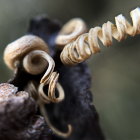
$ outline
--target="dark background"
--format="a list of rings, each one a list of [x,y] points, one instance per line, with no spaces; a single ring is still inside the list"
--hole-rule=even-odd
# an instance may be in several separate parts
[[[140,68],[139,64],[140,54],[140,36],[136,36],[135,38],[128,37],[128,39],[120,43],[114,40],[112,47],[108,48],[104,47],[101,43],[101,53],[94,56],[88,61],[91,70],[92,76],[92,90],[94,94],[94,103],[100,115],[100,119],[102,127],[107,138],[107,140],[140,140],[140,85]],[[16,39],[25,34],[27,30],[30,19],[35,16],[41,14],[47,14],[51,18],[60,20],[63,24],[70,19],[76,17],[80,17],[84,19],[87,23],[89,27],[101,26],[105,22],[110,21],[114,22],[114,17],[121,13],[126,16],[126,17],[130,22],[131,20],[129,13],[131,10],[139,6],[140,6],[140,0],[73,0],[8,0],[0,0],[0,67],[0,82],[4,82],[8,80],[12,74],[9,69],[8,70],[3,61],[3,51],[6,45]]]

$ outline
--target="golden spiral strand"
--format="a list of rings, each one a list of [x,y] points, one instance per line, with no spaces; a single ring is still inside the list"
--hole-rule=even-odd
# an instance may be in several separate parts
[[[60,84],[59,85],[58,80],[59,74],[55,72],[54,71],[55,63],[53,59],[44,51],[40,50],[34,50],[29,53],[24,57],[23,62],[24,69],[29,73],[34,73],[38,70],[40,73],[43,69],[44,72],[44,68],[40,70],[40,68],[39,66],[47,63],[47,69],[45,73],[41,79],[39,87],[39,94],[40,98],[44,103],[48,103],[53,102],[53,103],[62,101],[63,100],[65,96],[64,95],[64,91]],[[43,89],[45,85],[49,85],[48,92],[48,97],[45,93]],[[56,97],[55,94],[55,89],[57,89],[59,96],[60,97]],[[46,65],[45,66],[46,68]]]
[[[49,102],[57,103],[61,101],[65,98],[64,91],[61,85],[57,82],[58,80],[58,78],[59,74],[55,72],[52,72],[48,81],[45,82],[47,83],[41,83],[39,86],[38,91],[40,99],[45,103],[51,103]],[[45,86],[46,85],[48,85],[49,83],[48,90],[48,95],[46,95],[43,89]],[[55,94],[55,93],[55,90],[56,88],[59,94],[57,98]]]
[[[132,19],[132,25],[129,23],[123,15],[119,15],[116,17],[115,18],[115,25],[109,21],[108,22],[103,24],[102,27],[99,27],[91,28],[88,33],[85,33],[81,35],[74,41],[70,43],[66,44],[66,45],[61,53],[60,57],[62,62],[65,64],[70,65],[74,65],[78,63],[80,63],[84,61],[90,57],[93,54],[100,52],[100,47],[98,41],[100,40],[104,46],[111,46],[112,44],[112,38],[116,39],[116,40],[120,41],[126,38],[127,35],[134,36],[137,34],[140,34],[140,8],[136,8],[130,12],[130,15]]]

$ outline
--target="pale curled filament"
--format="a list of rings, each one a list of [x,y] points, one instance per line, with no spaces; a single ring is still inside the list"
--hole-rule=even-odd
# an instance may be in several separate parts
[[[49,53],[49,49],[47,44],[39,37],[34,35],[25,35],[23,36],[18,39],[7,45],[4,51],[4,55],[3,56],[5,63],[9,68],[13,70],[16,69],[17,66],[16,65],[17,62],[21,62],[24,56],[30,52],[34,50],[41,50],[46,52]]]
[[[28,73],[36,75],[37,74],[41,74],[44,70],[45,72],[45,70],[47,66],[47,70],[43,76],[40,82],[43,83],[49,79],[51,74],[54,70],[55,64],[54,60],[45,52],[41,50],[36,50],[32,51],[25,56],[23,60],[23,66]]]
[[[47,122],[48,126],[50,126],[51,130],[56,134],[59,136],[60,136],[64,138],[66,138],[70,136],[72,132],[72,127],[69,123],[68,126],[68,131],[66,133],[62,132],[61,132],[56,128],[53,126],[52,125],[47,116],[48,116],[44,106],[44,104],[40,103],[39,102],[40,108],[40,110],[44,117],[46,122]]]
[[[72,131],[72,127],[69,123],[68,126],[68,131],[66,132],[62,132],[53,126],[48,117],[48,114],[45,108],[46,98],[46,97],[43,99],[45,100],[42,100],[40,94],[39,96],[39,92],[45,92],[43,91],[43,87],[44,86],[39,86],[39,90],[37,90],[33,82],[30,82],[28,85],[27,92],[28,90],[29,94],[37,100],[40,108],[41,113],[44,117],[45,120],[47,124],[53,132],[57,135],[61,137],[66,138],[71,135]],[[50,103],[52,101],[48,98],[47,100],[49,101],[46,103]],[[60,90],[63,90],[62,87],[61,87],[60,88]],[[62,85],[59,84],[59,86],[60,86]],[[46,96],[47,95],[42,95],[44,96]],[[40,84],[42,85],[44,83]],[[57,88],[59,89],[59,87]],[[42,93],[44,94],[46,93]]]
[[[61,53],[61,57],[60,55],[61,61],[65,64],[70,65],[74,65],[78,63],[80,63],[84,61],[90,57],[93,54],[100,52],[100,47],[98,41],[100,40],[103,44],[104,46],[108,46],[112,45],[112,38],[116,39],[116,40],[120,41],[126,38],[127,35],[134,36],[137,34],[140,34],[140,8],[136,8],[136,9],[130,12],[130,13],[132,20],[132,25],[127,21],[123,15],[117,15],[119,16],[115,17],[115,21],[116,25],[115,25],[109,21],[108,22],[103,24],[101,29],[101,27],[99,27],[91,28],[88,33],[83,34],[79,36],[76,40],[66,45]]]
[[[79,18],[75,18],[71,20],[64,25],[60,31],[58,36],[56,37],[56,41],[55,41],[56,43],[59,47],[60,48],[62,49],[64,46],[65,45],[76,39],[78,36],[86,32],[87,30],[87,29],[85,22],[81,19]]]
[[[64,93],[63,89],[57,81],[58,79],[59,74],[55,73],[57,72],[53,72],[54,70],[55,65],[54,61],[46,52],[39,50],[35,50],[26,55],[23,60],[23,66],[28,73],[35,74],[39,74],[43,72],[46,68],[47,67],[47,70],[41,79],[40,84],[41,82],[40,87],[39,89],[41,98],[45,103],[54,102],[59,102],[63,100],[64,98]],[[43,88],[45,85],[49,85],[48,91],[48,95],[47,97],[43,91]],[[56,87],[58,91],[60,97],[56,97],[55,95],[55,91]],[[46,66],[48,65],[48,67]]]
[[[58,81],[58,78],[59,74],[55,72],[53,72],[50,77],[48,81],[46,81],[46,83],[41,83],[39,86],[38,91],[40,99],[45,103],[51,103],[49,102],[57,103],[63,100],[64,98],[64,91],[60,84],[56,81]],[[47,83],[49,83],[48,90],[48,95],[46,95],[43,88],[46,87],[44,86],[48,84]],[[59,97],[56,97],[55,92],[56,88],[57,90],[59,95],[57,96]]]

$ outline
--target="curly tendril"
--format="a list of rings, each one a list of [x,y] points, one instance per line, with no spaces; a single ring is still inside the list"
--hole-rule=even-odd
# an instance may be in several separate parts
[[[66,44],[64,48],[61,53],[61,55],[60,57],[62,62],[67,65],[74,65],[82,62],[89,58],[92,54],[96,54],[96,53],[100,52],[100,47],[98,41],[101,41],[104,46],[108,46],[107,47],[112,45],[112,38],[116,39],[116,40],[120,41],[126,38],[128,36],[126,35],[134,36],[138,34],[140,34],[140,8],[136,8],[130,12],[130,15],[132,19],[132,26],[123,15],[119,15],[116,17],[115,18],[115,25],[109,21],[108,22],[103,24],[102,27],[97,27],[99,26],[90,29],[88,33],[85,33],[79,36],[80,37],[75,37],[75,41],[71,41],[70,43]],[[75,29],[73,32],[76,31]]]
[[[64,93],[63,89],[59,83],[58,82],[59,73],[58,75],[57,72],[52,72],[54,71],[55,63],[53,59],[44,51],[40,50],[34,50],[29,53],[24,57],[23,62],[24,69],[29,73],[33,74],[34,72],[36,75],[37,71],[40,73],[44,71],[44,65],[45,67],[45,69],[48,63],[48,67],[45,73],[41,79],[39,89],[40,100],[41,98],[44,103],[57,102],[59,102],[63,100],[64,98]],[[49,85],[48,92],[48,96],[44,93],[43,88],[45,85]],[[55,94],[55,89],[57,89],[60,97],[56,97]],[[46,62],[46,63],[44,62],[45,60]],[[47,64],[45,65],[43,64]]]

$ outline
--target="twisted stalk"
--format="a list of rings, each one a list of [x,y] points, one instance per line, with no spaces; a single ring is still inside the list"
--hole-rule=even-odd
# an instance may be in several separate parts
[[[71,37],[72,41],[68,43],[65,43],[65,46],[61,53],[60,57],[62,62],[67,65],[75,65],[84,61],[88,59],[92,54],[95,54],[101,51],[98,41],[100,40],[103,44],[105,46],[111,46],[113,41],[112,42],[112,38],[113,38],[120,42],[120,41],[125,39],[128,36],[126,35],[134,36],[138,34],[140,34],[140,8],[136,8],[130,12],[130,15],[132,19],[132,26],[123,15],[118,15],[115,19],[116,24],[115,25],[109,21],[108,22],[103,24],[102,27],[97,27],[99,26],[90,29],[88,33],[85,33],[81,35],[77,36],[75,36],[75,41],[73,37]],[[77,31],[76,29],[72,31],[72,34],[74,34],[78,33],[78,29],[76,24],[75,23],[75,28],[77,28]],[[66,28],[67,23],[64,27]],[[58,35],[61,36],[61,35],[62,34]],[[70,39],[71,38],[67,39],[70,40]],[[67,41],[68,40],[64,41],[67,42]]]

